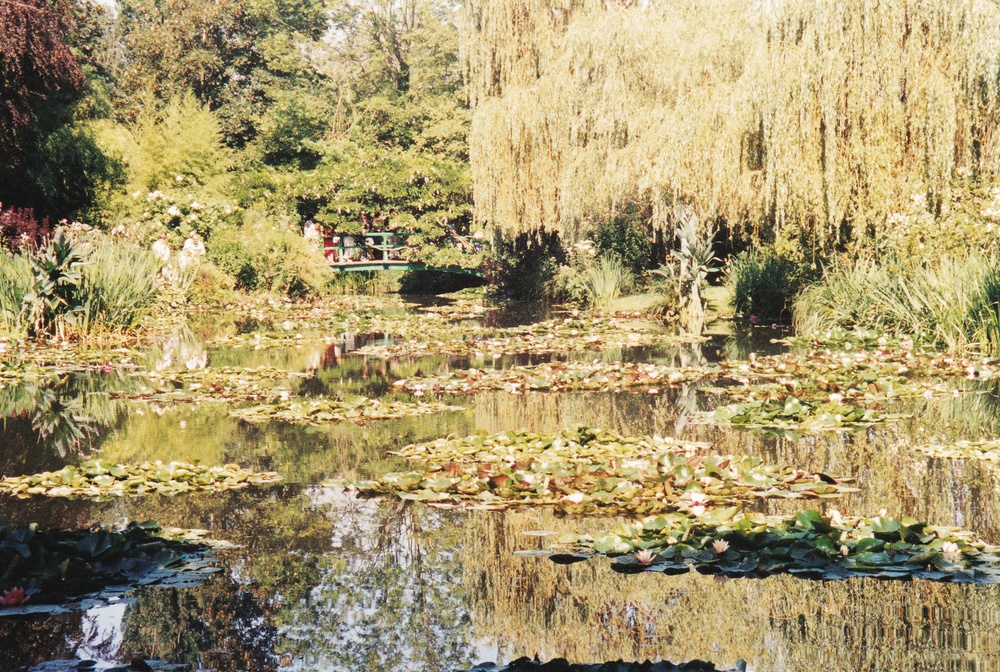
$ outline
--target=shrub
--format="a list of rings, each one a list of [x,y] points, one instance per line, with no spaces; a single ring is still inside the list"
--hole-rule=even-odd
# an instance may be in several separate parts
[[[224,227],[214,233],[207,245],[207,258],[220,269],[235,279],[237,288],[246,291],[263,291],[292,296],[301,296],[321,292],[327,283],[330,272],[321,251],[300,235],[274,225],[260,221],[239,227]]]
[[[726,284],[731,291],[733,308],[737,314],[747,318],[756,317],[772,321],[782,321],[790,318],[792,300],[799,289],[800,277],[795,262],[780,255],[771,247],[749,249],[730,260],[726,276]]]
[[[49,219],[45,218],[37,220],[32,209],[9,208],[5,210],[0,202],[0,246],[16,252],[26,245],[30,247],[37,246],[50,231]]]
[[[619,216],[594,229],[592,235],[599,255],[616,258],[625,269],[636,277],[650,267],[652,256],[652,245],[647,237],[646,228],[641,222],[632,217]]]
[[[196,267],[193,277],[187,287],[185,293],[187,300],[197,305],[203,305],[217,303],[225,303],[232,300],[235,287],[235,280],[208,260],[203,260]]]

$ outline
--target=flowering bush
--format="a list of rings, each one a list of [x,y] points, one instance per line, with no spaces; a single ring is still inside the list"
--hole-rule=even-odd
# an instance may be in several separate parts
[[[16,253],[23,246],[37,246],[43,238],[51,232],[50,222],[46,217],[41,220],[36,219],[33,209],[5,208],[0,202],[0,245]]]
[[[206,198],[190,193],[182,194],[156,190],[147,192],[136,191],[131,194],[131,203],[127,214],[117,219],[117,223],[110,232],[123,236],[141,245],[149,244],[163,233],[167,236],[167,244],[174,250],[180,249],[185,239],[193,232],[207,239],[215,229],[228,225],[238,225],[243,217],[243,211],[236,203],[210,197]]]

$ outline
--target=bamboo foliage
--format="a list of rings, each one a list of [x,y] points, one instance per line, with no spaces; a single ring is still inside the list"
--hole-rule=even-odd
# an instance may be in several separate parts
[[[674,202],[687,201],[700,215],[718,215],[747,236],[764,237],[781,232],[824,248],[838,242],[842,231],[862,242],[879,239],[888,217],[917,200],[936,216],[948,211],[952,180],[961,175],[991,181],[1000,169],[1000,147],[995,129],[1000,118],[1000,7],[991,0],[792,0],[651,0],[635,3],[558,0],[473,0],[466,12],[463,42],[473,119],[470,147],[478,219],[508,235],[551,230],[573,238],[589,214],[613,212],[629,201],[652,206],[654,225],[662,229],[671,224]]]

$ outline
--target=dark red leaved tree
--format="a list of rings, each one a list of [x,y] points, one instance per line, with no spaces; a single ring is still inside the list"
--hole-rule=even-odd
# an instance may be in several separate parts
[[[63,37],[70,31],[70,10],[64,0],[0,0],[0,165],[17,166],[24,134],[35,121],[35,112],[38,105],[56,95],[71,95],[81,92],[85,78]]]

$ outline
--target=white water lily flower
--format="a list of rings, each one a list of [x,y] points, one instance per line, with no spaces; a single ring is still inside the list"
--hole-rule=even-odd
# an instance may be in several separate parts
[[[842,515],[838,510],[834,509],[830,509],[827,513],[831,523],[838,526],[842,524]]]
[[[703,492],[699,491],[689,491],[684,495],[688,500],[690,504],[696,505],[701,504],[705,504],[708,502],[708,498]]]
[[[568,495],[562,498],[573,503],[580,504],[584,499],[585,495],[581,492],[575,492]]]
[[[839,551],[841,555],[846,557],[849,553],[849,548],[845,545],[841,545],[839,549]]]
[[[941,552],[946,555],[960,555],[960,549],[956,543],[949,541],[943,543],[941,548]]]
[[[705,513],[706,507],[701,505],[695,505],[691,507],[691,513],[697,517],[701,516]]]
[[[724,540],[715,540],[712,546],[713,550],[716,555],[720,555],[724,553],[728,550],[730,546],[728,542]]]

